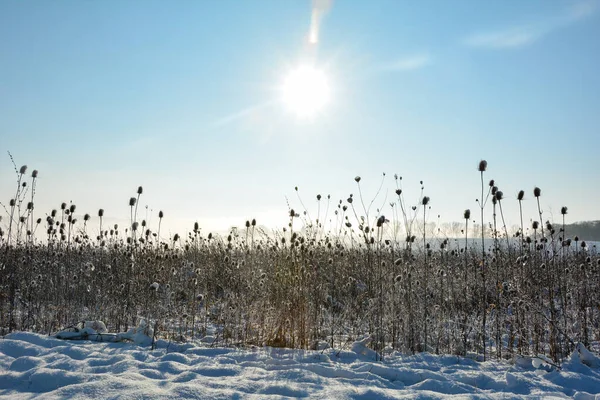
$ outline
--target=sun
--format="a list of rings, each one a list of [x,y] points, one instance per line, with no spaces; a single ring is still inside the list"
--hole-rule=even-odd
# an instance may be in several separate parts
[[[285,105],[291,112],[302,118],[313,118],[324,109],[326,105],[330,102],[331,94],[330,88],[326,74],[323,71],[311,66],[304,65],[290,71],[284,80],[282,87],[282,98]]]

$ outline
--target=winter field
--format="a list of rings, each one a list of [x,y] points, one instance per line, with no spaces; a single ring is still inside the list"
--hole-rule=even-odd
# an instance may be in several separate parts
[[[355,178],[356,194],[338,202],[318,194],[316,210],[306,208],[298,193],[296,211],[290,205],[286,227],[269,231],[252,219],[225,235],[204,234],[196,221],[184,235],[160,233],[165,214],[160,210],[156,227],[138,216],[142,186],[129,201],[130,224],[105,226],[103,209],[80,215],[75,204],[64,203],[44,215],[34,207],[37,170],[28,177],[26,165],[16,169],[17,193],[4,208],[6,215],[0,233],[0,396],[8,398],[161,398],[284,398],[295,397],[371,399],[460,396],[470,398],[593,398],[600,393],[598,347],[600,333],[600,261],[596,245],[567,232],[568,207],[561,207],[560,219],[544,220],[542,189],[535,187],[531,197],[537,204],[537,215],[522,217],[518,228],[508,230],[501,206],[510,201],[520,209],[526,193],[521,190],[515,199],[507,199],[492,180],[483,180],[488,163],[480,161],[481,199],[478,210],[465,209],[461,238],[451,237],[429,222],[430,198],[421,191],[416,202],[406,200],[400,177],[394,176],[396,198],[381,210],[372,206],[381,194],[385,179],[371,201],[363,199],[360,176]]]
[[[481,362],[458,356],[437,356],[425,353],[409,356],[394,353],[377,363],[375,353],[366,346],[368,339],[351,343],[343,349],[316,351],[281,349],[267,347],[247,349],[211,347],[210,343],[174,344],[163,340],[157,341],[155,350],[132,343],[111,343],[92,341],[66,341],[38,334],[18,332],[9,334],[0,340],[0,398],[13,399],[117,399],[169,398],[222,399],[248,398],[253,399],[312,398],[317,399],[427,399],[448,398],[481,399],[556,398],[592,399],[600,398],[600,361],[580,346],[559,369],[539,358],[519,357],[515,363],[493,361]],[[90,331],[90,338],[98,338]]]

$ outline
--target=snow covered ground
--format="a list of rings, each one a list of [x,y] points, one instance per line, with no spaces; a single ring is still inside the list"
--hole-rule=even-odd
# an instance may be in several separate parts
[[[266,348],[249,349],[215,348],[201,344],[170,344],[161,340],[156,351],[130,343],[103,343],[88,341],[67,341],[31,333],[12,333],[0,339],[0,399],[77,399],[87,398],[102,399],[185,398],[208,399],[271,399],[294,398],[334,399],[459,398],[553,398],[600,399],[600,371],[594,355],[576,352],[560,371],[534,360],[520,360],[517,365],[494,362],[482,363],[454,356],[436,356],[425,354],[410,356],[392,355],[383,362],[375,362],[371,351],[361,341],[350,344],[346,350],[321,352]]]

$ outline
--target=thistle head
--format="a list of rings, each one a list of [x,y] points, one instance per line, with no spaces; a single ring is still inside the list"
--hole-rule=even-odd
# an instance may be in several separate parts
[[[487,168],[487,161],[485,160],[480,160],[478,168],[479,172],[485,172]]]

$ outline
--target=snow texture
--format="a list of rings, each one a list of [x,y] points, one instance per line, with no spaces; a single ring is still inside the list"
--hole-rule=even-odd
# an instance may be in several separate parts
[[[392,354],[382,362],[375,362],[373,351],[367,348],[368,338],[349,344],[346,349],[326,349],[322,351],[308,351],[266,348],[243,349],[211,347],[205,342],[178,344],[159,340],[155,350],[128,342],[103,342],[88,340],[63,340],[31,333],[12,333],[0,339],[0,399],[80,399],[87,398],[186,399],[274,399],[297,398],[332,399],[434,399],[451,398],[476,399],[562,398],[589,399],[600,398],[600,374],[597,357],[580,345],[561,369],[551,368],[540,358],[519,358],[517,363],[479,362],[466,358],[425,354],[406,356]],[[131,340],[149,334],[149,327],[144,325],[126,333]]]

